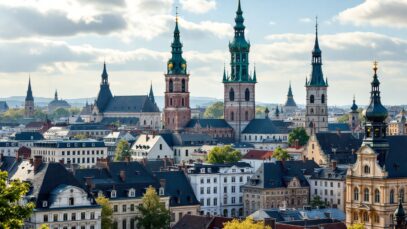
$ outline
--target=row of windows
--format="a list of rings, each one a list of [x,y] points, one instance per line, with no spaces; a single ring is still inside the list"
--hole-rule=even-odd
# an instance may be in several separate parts
[[[218,200],[216,197],[212,199],[211,198],[207,198],[205,202],[205,199],[201,198],[200,201],[201,206],[217,206],[218,204]],[[230,204],[236,204],[236,197],[231,197],[230,200]],[[225,197],[223,199],[223,205],[227,205],[228,203],[228,199],[229,198]],[[241,197],[239,197],[239,204],[242,204],[243,202],[243,198]]]
[[[88,214],[85,213],[87,212],[81,212],[81,213],[77,215],[77,213],[73,212],[75,213],[71,213],[70,218],[68,214],[69,213],[57,214],[53,214],[52,217],[53,222],[67,221],[69,220],[73,221],[80,220],[84,220],[88,219],[93,220],[95,219],[95,212],[91,212]],[[44,214],[43,217],[43,222],[50,222],[49,216],[48,214]]]
[[[235,93],[233,88],[231,88],[229,92],[229,99],[230,101],[234,101],[235,99]],[[250,101],[250,90],[247,88],[246,87],[245,94],[245,101]]]
[[[65,229],[78,229],[76,228],[81,229],[87,229],[87,228],[91,229],[95,229],[95,225],[90,225],[89,227],[83,226],[77,227],[75,226],[69,227],[66,226],[61,228]],[[58,227],[54,227],[53,229],[59,229]]]
[[[312,105],[315,101],[315,97],[316,96],[312,95],[310,97],[310,103],[312,103]],[[321,103],[324,104],[325,102],[325,96],[323,93],[321,96]]]
[[[231,121],[234,121],[235,119],[235,113],[232,111],[231,110],[230,117]],[[245,111],[245,121],[249,121],[249,112],[247,111]]]
[[[275,137],[277,136],[273,135],[271,136],[273,137],[268,136],[265,138],[264,139],[271,139],[281,141],[285,141],[287,140],[287,136],[286,135],[282,136]],[[255,135],[254,138],[255,142],[256,141],[259,139],[261,141],[263,140],[263,135],[258,135],[260,136]],[[248,140],[251,141],[252,139],[252,135],[244,135],[244,140]]]
[[[318,186],[328,187],[328,181],[320,181],[319,183],[320,185]],[[334,187],[334,182],[330,181],[332,182],[329,182],[329,187]],[[339,182],[337,182],[337,187],[339,188],[341,187],[341,183]],[[318,181],[314,181],[314,184],[317,188],[318,184]]]
[[[172,79],[170,79],[169,82],[169,92],[174,92],[174,84]],[[182,92],[186,92],[186,83],[185,79],[182,79],[181,84],[181,88],[182,86],[181,90]]]
[[[236,177],[232,176],[231,178],[230,176],[230,181],[233,183],[237,182],[236,181]],[[206,178],[206,183],[211,183],[212,178]],[[244,178],[245,177],[241,176],[239,178],[239,182],[243,182]],[[201,178],[200,181],[201,184],[204,184],[205,183],[205,179],[203,178]],[[228,181],[228,177],[224,177],[224,183],[227,183]],[[215,178],[217,177],[213,178],[213,183],[217,183],[217,178]],[[247,176],[246,179],[247,182],[250,178],[250,176]],[[241,172],[244,172],[244,170],[243,168]],[[208,170],[210,169],[209,167]],[[208,172],[210,172],[209,170]],[[236,172],[235,170],[234,172]]]
[[[236,193],[236,186],[231,186],[230,190],[232,194],[233,193]],[[211,189],[212,191],[211,187],[207,187],[206,192],[206,194],[211,194]],[[205,191],[204,187],[201,187],[200,190],[200,194],[205,194],[204,189]],[[228,191],[228,187],[226,186],[223,187],[224,189],[223,193],[227,193]],[[213,194],[217,194],[217,187],[213,187]],[[242,193],[242,187],[239,187],[239,192]]]
[[[365,202],[369,202],[370,200],[370,190],[367,188],[366,187],[363,191],[363,201]],[[375,189],[374,194],[374,202],[376,203],[380,203],[380,191],[377,189]],[[353,198],[355,201],[359,201],[359,194],[360,196],[359,189],[356,187],[355,186],[353,193]],[[392,190],[390,190],[389,201],[390,204],[395,203],[395,192],[392,188]],[[400,198],[402,202],[404,202],[405,196],[405,194],[404,189],[400,189],[399,194],[399,198]]]
[[[371,220],[370,219],[368,212],[364,211],[361,215],[362,215],[362,222],[367,223]],[[380,218],[378,214],[374,213],[373,214],[373,222],[376,223],[380,223]],[[359,213],[355,212],[354,212],[353,216],[353,220],[354,222],[358,222],[359,220]],[[391,219],[393,218],[393,214],[390,215]],[[391,221],[393,221],[392,219]]]

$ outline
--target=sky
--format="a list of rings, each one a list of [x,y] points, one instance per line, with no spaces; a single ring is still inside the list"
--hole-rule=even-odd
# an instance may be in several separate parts
[[[175,10],[178,6],[181,37],[184,47],[184,57],[188,63],[190,74],[190,96],[222,98],[223,94],[222,76],[224,64],[228,67],[229,61],[228,42],[232,39],[237,0],[17,0],[0,2],[0,98],[25,95],[30,74],[34,96],[51,98],[56,88],[61,98],[88,98],[97,96],[103,64],[106,60],[111,88],[114,95],[146,95],[152,82],[155,95],[164,96],[164,74],[170,53],[175,20]],[[354,94],[358,104],[368,104],[373,61],[378,60],[383,103],[387,105],[406,104],[407,64],[407,0],[241,0],[246,29],[246,36],[251,43],[250,62],[251,69],[256,65],[258,83],[256,87],[256,101],[270,103],[284,103],[289,83],[291,81],[295,100],[300,104],[305,104],[305,79],[311,72],[311,52],[315,38],[315,17],[318,16],[320,46],[322,50],[323,71],[329,82],[328,105],[342,105],[351,104]]]

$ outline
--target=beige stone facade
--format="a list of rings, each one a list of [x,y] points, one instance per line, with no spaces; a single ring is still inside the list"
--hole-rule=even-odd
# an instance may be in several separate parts
[[[346,224],[350,225],[353,223],[360,222],[364,224],[366,229],[375,229],[388,228],[393,223],[392,219],[394,210],[397,208],[399,197],[404,201],[405,190],[407,190],[407,178],[388,178],[388,172],[377,163],[377,155],[374,150],[367,146],[363,146],[357,153],[357,160],[353,167],[348,170],[346,181]]]
[[[303,156],[308,159],[310,160],[314,160],[318,165],[325,165],[329,163],[328,158],[324,152],[322,150],[320,145],[319,144],[315,135],[312,135],[309,139],[308,143],[307,144],[304,149],[304,153]]]

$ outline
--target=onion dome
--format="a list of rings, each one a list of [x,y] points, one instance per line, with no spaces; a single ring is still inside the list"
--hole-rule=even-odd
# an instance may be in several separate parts
[[[371,96],[370,103],[366,111],[365,115],[367,120],[371,122],[384,122],[388,116],[388,112],[386,108],[381,104],[380,89],[380,81],[378,80],[377,69],[378,71],[377,62],[374,62],[374,69],[373,67],[374,73],[373,80],[371,83]]]

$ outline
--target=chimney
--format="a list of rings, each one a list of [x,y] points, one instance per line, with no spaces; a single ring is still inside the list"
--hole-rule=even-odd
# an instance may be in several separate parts
[[[150,135],[146,134],[146,141],[149,141],[149,136]]]
[[[85,184],[86,186],[89,190],[90,191],[94,188],[93,179],[92,181],[93,177],[85,177]]]
[[[337,166],[337,161],[336,160],[332,160],[331,162],[331,166],[332,170],[336,170]]]
[[[120,174],[119,175],[121,180],[124,182],[126,178],[126,174],[125,170],[120,170]]]
[[[130,157],[128,156],[127,155],[124,159],[125,162],[129,163],[130,161]]]
[[[107,170],[109,161],[107,158],[100,158],[102,159],[98,159],[96,165],[97,168],[106,168]]]
[[[36,172],[42,163],[42,156],[37,155],[35,156],[34,157],[33,164],[34,168],[34,172],[35,170]]]

